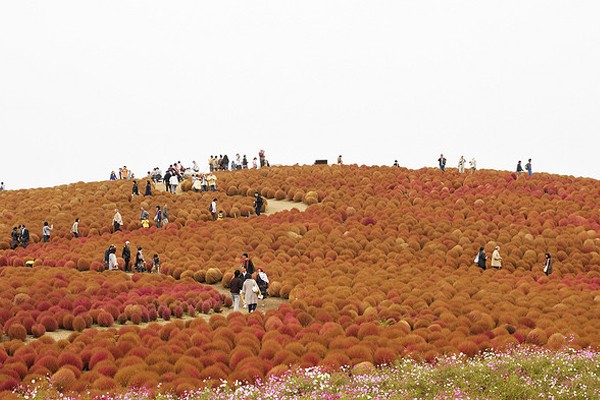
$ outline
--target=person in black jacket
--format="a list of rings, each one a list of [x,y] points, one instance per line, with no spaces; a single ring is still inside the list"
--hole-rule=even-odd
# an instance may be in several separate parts
[[[543,271],[547,276],[551,274],[553,271],[552,258],[549,252],[545,254],[546,259],[544,265]]]
[[[257,190],[255,193],[255,199],[254,204],[255,212],[257,216],[260,216],[263,204],[264,204],[264,200],[261,195]]]
[[[124,270],[126,272],[132,272],[130,264],[131,255],[131,251],[129,246],[130,242],[126,241],[124,247],[122,251],[122,257],[125,263]]]
[[[486,270],[486,257],[485,250],[483,246],[481,246],[479,250],[477,261],[478,266],[484,270]]]
[[[254,265],[252,261],[249,257],[248,253],[243,253],[241,259],[242,257],[242,264],[239,269],[245,270],[245,273],[250,275],[254,274],[255,270],[255,269]]]
[[[30,239],[29,231],[28,230],[24,224],[23,224],[21,229],[20,240],[23,248],[26,248]]]
[[[241,272],[239,270],[235,270],[234,275],[230,283],[230,292],[232,297],[233,305],[233,312],[239,311],[240,294],[243,284],[243,280],[241,276]]]

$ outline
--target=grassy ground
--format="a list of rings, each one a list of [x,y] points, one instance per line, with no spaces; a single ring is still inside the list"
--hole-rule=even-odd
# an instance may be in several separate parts
[[[528,348],[517,348],[501,353],[488,353],[476,358],[458,356],[439,359],[433,364],[420,363],[410,360],[404,360],[390,366],[329,372],[316,367],[310,369],[291,371],[280,377],[272,377],[265,381],[249,385],[223,382],[219,387],[201,389],[181,395],[158,393],[156,388],[144,388],[105,395],[104,399],[156,399],[160,400],[181,399],[197,400],[215,399],[443,399],[600,399],[600,353],[589,350],[565,350],[557,352]],[[16,399],[31,399],[73,398],[88,399],[93,397],[88,394],[70,397],[60,393],[47,382],[35,382],[30,389],[23,388],[16,392]]]

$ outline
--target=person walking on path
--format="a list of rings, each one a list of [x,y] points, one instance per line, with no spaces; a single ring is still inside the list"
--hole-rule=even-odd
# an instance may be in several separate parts
[[[492,254],[491,266],[497,269],[501,269],[502,267],[501,263],[502,259],[499,252],[500,248],[500,246],[495,246],[495,248]]]
[[[211,214],[213,222],[214,221],[216,221],[218,216],[217,211],[217,198],[214,198],[209,207],[209,210]]]
[[[76,218],[71,228],[71,233],[73,234],[74,238],[79,238],[79,231],[78,227],[79,223],[79,218]]]
[[[441,172],[445,172],[446,159],[443,154],[441,154],[439,160],[438,158],[439,168],[443,171]]]
[[[235,312],[239,311],[240,295],[243,285],[243,281],[241,277],[241,273],[239,270],[235,270],[234,275],[230,283],[230,292],[232,297],[233,307],[233,311]]]
[[[138,196],[139,194],[139,190],[137,182],[134,179],[132,189],[132,196]]]
[[[132,272],[131,269],[130,263],[131,257],[131,251],[129,246],[131,242],[127,241],[126,241],[122,251],[122,257],[125,263],[124,267],[124,271],[127,272]]]
[[[118,232],[123,224],[123,223],[121,214],[120,214],[118,209],[115,209],[115,213],[113,219],[113,224],[114,232]]]
[[[550,253],[547,252],[545,255],[546,259],[544,264],[543,271],[547,276],[550,275],[553,271],[552,258],[550,254]]]
[[[255,193],[255,195],[254,206],[256,215],[259,216],[260,216],[263,204],[264,204],[264,200],[261,195],[257,190]]]
[[[476,263],[481,269],[486,270],[486,257],[485,250],[483,246],[481,246],[479,250],[479,252],[476,258]]]
[[[147,180],[145,190],[144,196],[152,196],[152,191],[151,184],[150,180]]]
[[[528,174],[528,176],[532,176],[532,159],[530,158],[527,163],[526,162],[525,168]]]
[[[244,300],[248,308],[248,312],[251,313],[256,310],[258,301],[258,295],[260,291],[256,281],[251,277],[244,281],[242,288],[242,292],[244,296]]]
[[[53,229],[53,225],[49,225],[47,221],[46,220],[43,224],[42,235],[43,241],[47,243],[48,241],[49,243],[50,239],[51,232]]]

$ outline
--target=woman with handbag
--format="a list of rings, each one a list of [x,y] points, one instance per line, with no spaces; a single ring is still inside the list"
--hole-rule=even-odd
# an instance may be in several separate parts
[[[257,283],[251,275],[249,278],[245,280],[242,287],[242,291],[244,298],[245,304],[247,305],[249,313],[255,311],[257,307],[258,297],[260,290]]]

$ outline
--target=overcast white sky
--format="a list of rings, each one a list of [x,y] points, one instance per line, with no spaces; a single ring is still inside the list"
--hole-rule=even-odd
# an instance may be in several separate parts
[[[185,165],[196,159],[203,168],[210,154],[247,154],[250,159],[263,147],[271,164],[312,164],[316,158],[332,161],[341,153],[346,164],[391,165],[395,159],[408,168],[435,166],[440,153],[446,154],[449,166],[455,167],[459,156],[476,157],[481,168],[513,170],[517,161],[533,158],[534,170],[600,178],[599,154],[600,134],[600,1],[586,1],[506,1],[329,1],[325,0],[275,1],[59,1],[0,0],[0,129],[1,137],[0,180],[12,189],[107,179],[111,171],[125,164],[140,176],[156,165],[163,168],[180,159]]]

